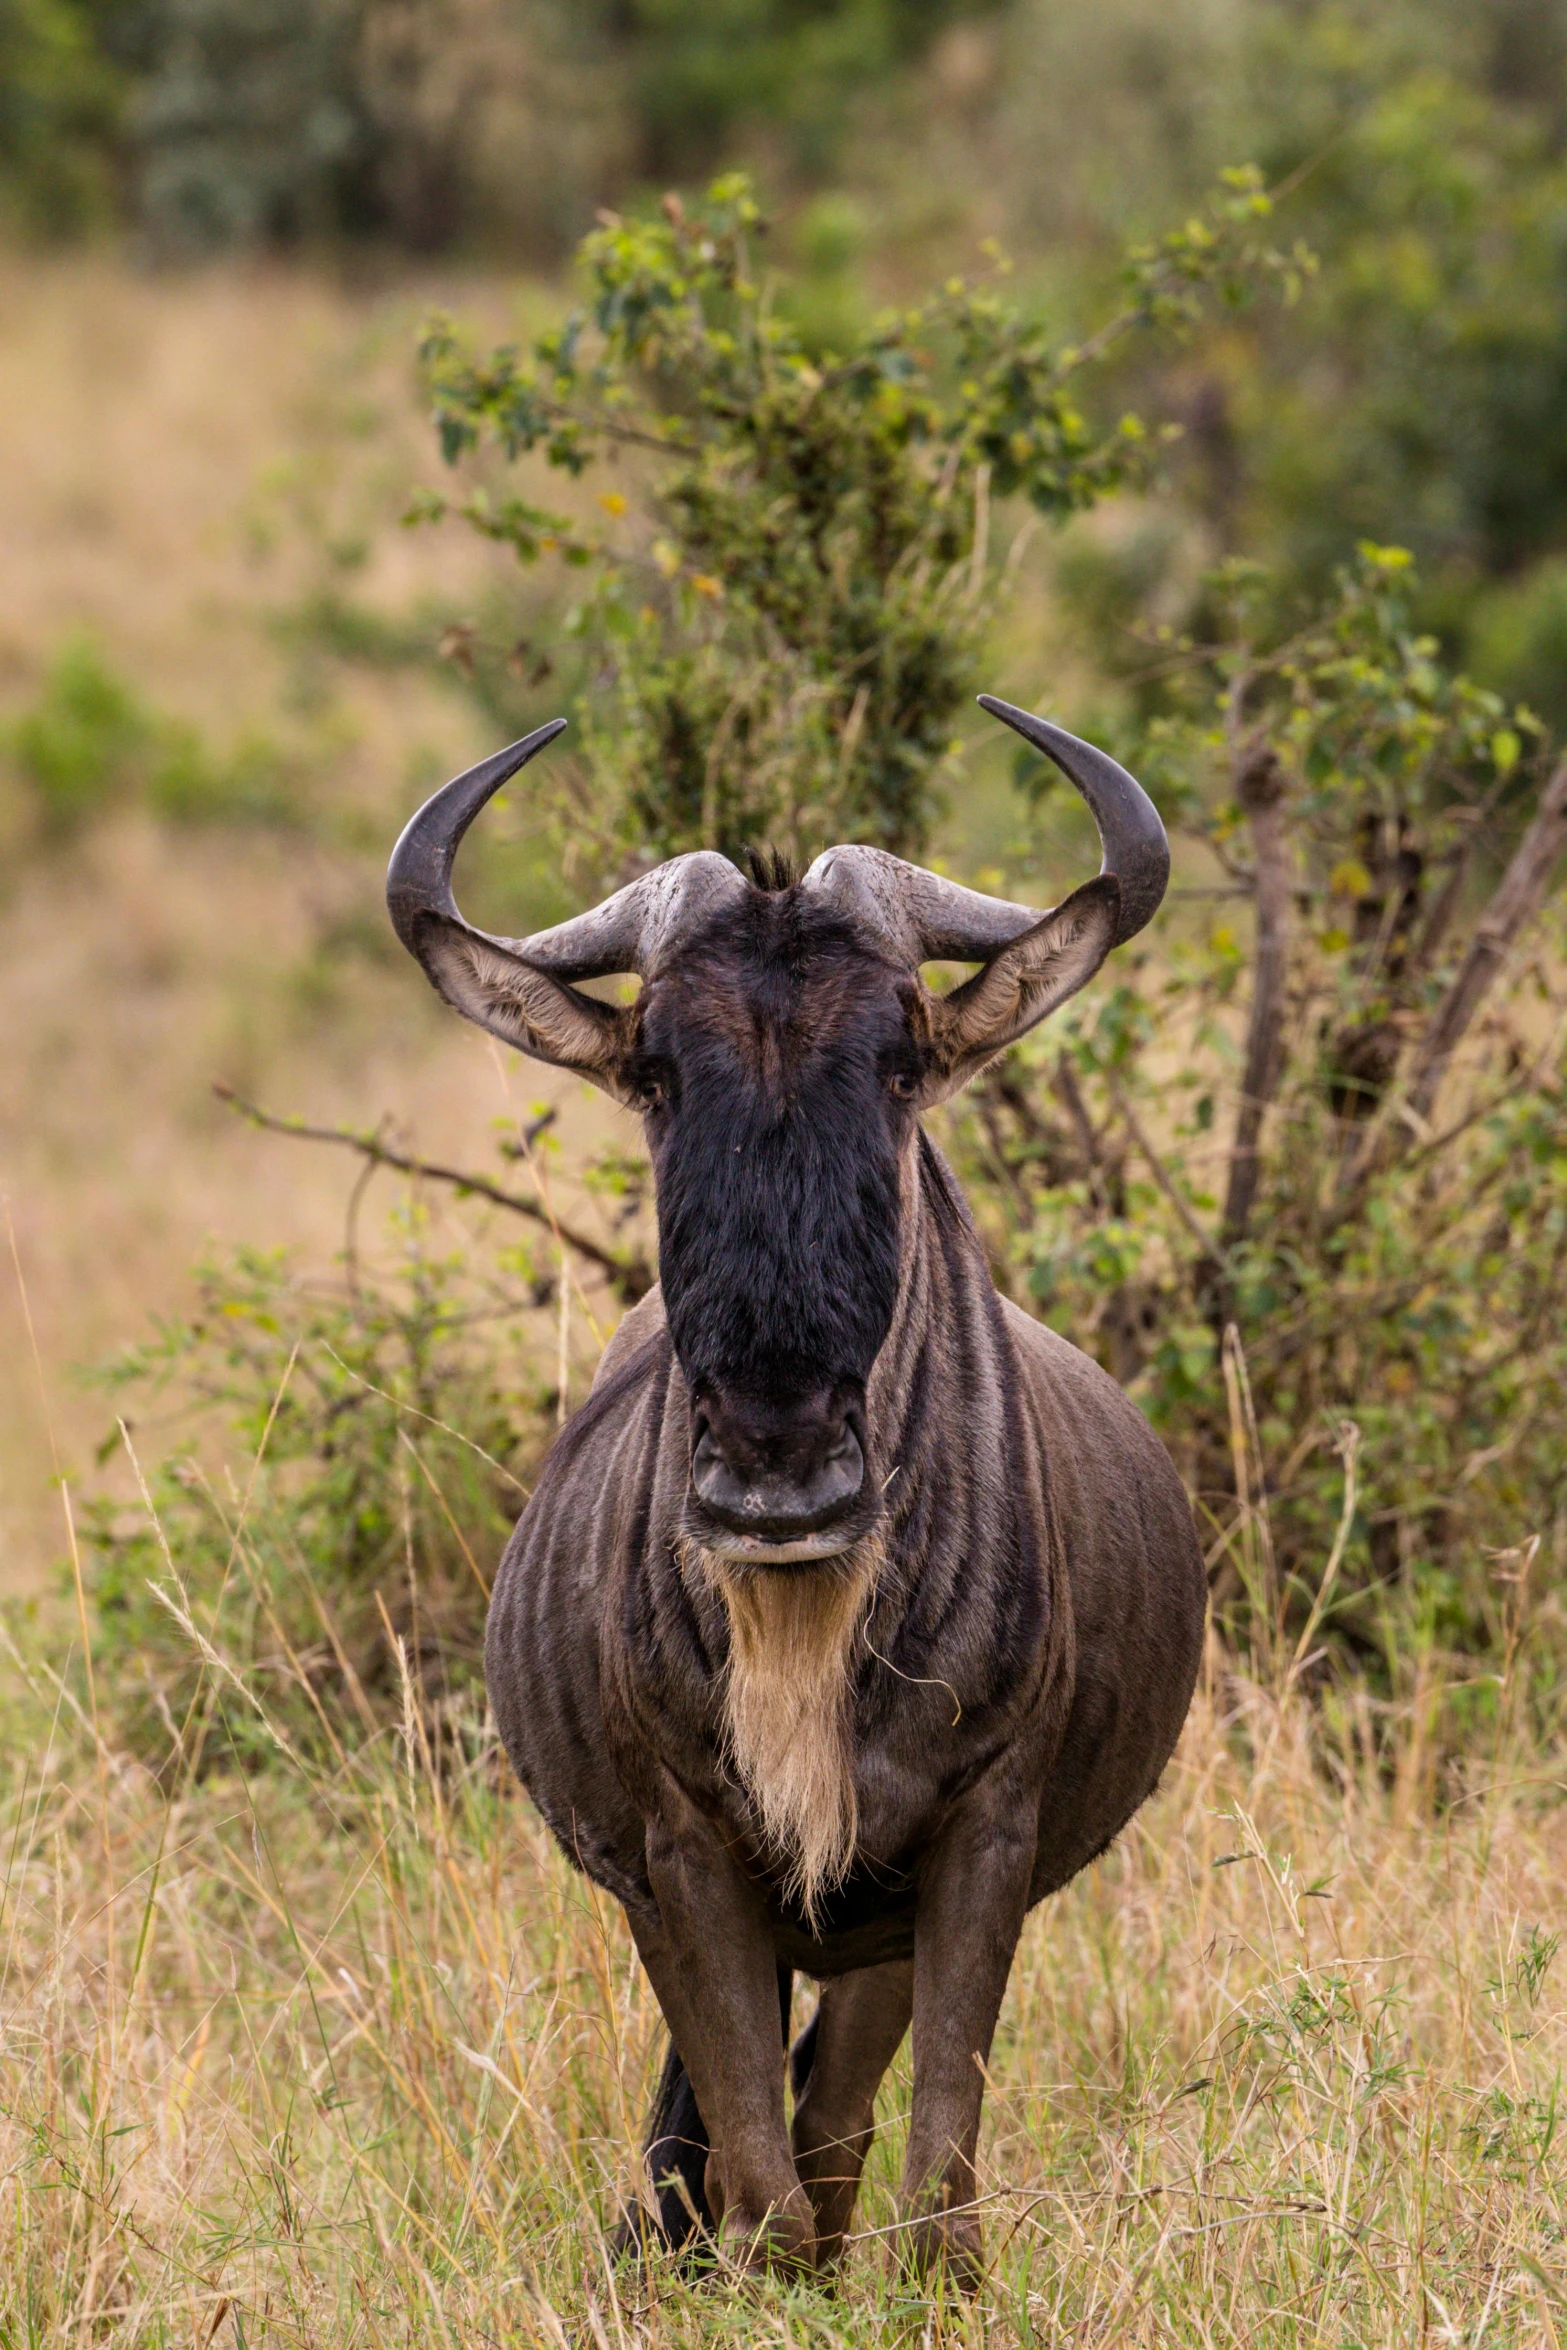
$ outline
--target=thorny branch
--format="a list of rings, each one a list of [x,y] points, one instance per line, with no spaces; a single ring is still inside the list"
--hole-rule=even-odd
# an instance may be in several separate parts
[[[541,1225],[573,1251],[603,1272],[625,1303],[634,1303],[652,1287],[654,1275],[642,1255],[621,1256],[551,1215],[540,1202],[504,1188],[484,1176],[421,1159],[393,1147],[376,1134],[318,1125],[268,1112],[220,1081],[213,1083],[213,1094],[258,1128],[293,1138],[334,1144],[354,1150],[369,1163],[448,1184],[461,1193],[477,1196]]]

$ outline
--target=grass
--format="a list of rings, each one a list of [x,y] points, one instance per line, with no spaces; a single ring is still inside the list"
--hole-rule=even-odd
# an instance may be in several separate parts
[[[1558,2115],[1567,2026],[1556,1954],[1567,1846],[1557,1760],[1520,1742],[1507,1689],[1484,1758],[1455,1760],[1443,1734],[1450,1692],[1426,1669],[1401,1707],[1379,1713],[1352,1691],[1321,1706],[1236,1669],[1215,1645],[1166,1785],[1108,1859],[1028,1921],[993,2058],[982,2167],[990,2273],[976,2308],[913,2296],[893,2267],[895,2172],[910,2090],[907,2047],[890,2076],[857,2237],[839,2290],[613,2272],[603,2236],[632,2172],[661,2030],[619,1914],[559,1859],[476,1712],[432,1742],[412,1701],[400,1728],[308,1768],[279,1732],[274,1766],[246,1778],[160,1779],[121,1755],[79,1672],[12,1660],[0,1829],[0,2344],[844,2343],[1556,2344],[1567,2324],[1567,2247]],[[255,1709],[258,1702],[213,1652],[204,1706]]]

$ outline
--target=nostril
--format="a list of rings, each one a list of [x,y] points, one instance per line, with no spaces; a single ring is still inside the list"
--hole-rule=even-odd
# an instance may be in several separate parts
[[[743,1480],[738,1478],[714,1440],[710,1431],[703,1427],[693,1450],[692,1465],[693,1478],[700,1490],[709,1484],[720,1481],[731,1482],[737,1487],[743,1486]]]

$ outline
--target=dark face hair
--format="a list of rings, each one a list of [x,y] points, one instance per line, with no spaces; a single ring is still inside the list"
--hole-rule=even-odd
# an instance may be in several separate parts
[[[916,986],[795,889],[755,890],[696,937],[645,991],[631,1076],[644,1104],[657,1181],[661,1281],[672,1338],[691,1392],[734,1395],[779,1412],[829,1389],[864,1385],[886,1335],[895,1303],[899,1261],[899,1160],[921,1071]]]

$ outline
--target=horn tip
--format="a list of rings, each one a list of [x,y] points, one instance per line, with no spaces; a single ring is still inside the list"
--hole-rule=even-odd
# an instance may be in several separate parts
[[[1041,734],[1071,742],[1075,739],[1053,721],[1011,703],[1000,697],[986,693],[976,697],[979,706],[991,715],[1019,731],[1034,737]]]
[[[499,760],[505,761],[517,756],[519,765],[555,740],[568,726],[569,720],[563,716],[547,722],[514,743],[498,755]]]
[[[493,795],[569,724],[563,716],[546,723],[445,784],[410,817],[393,850],[387,872],[386,897],[392,923],[402,943],[418,956],[417,935],[426,917],[433,915],[461,921],[449,884],[456,851],[471,822]]]
[[[553,741],[569,726],[569,720],[563,716],[544,723],[496,754],[485,765],[496,766],[515,759],[520,764]]]

